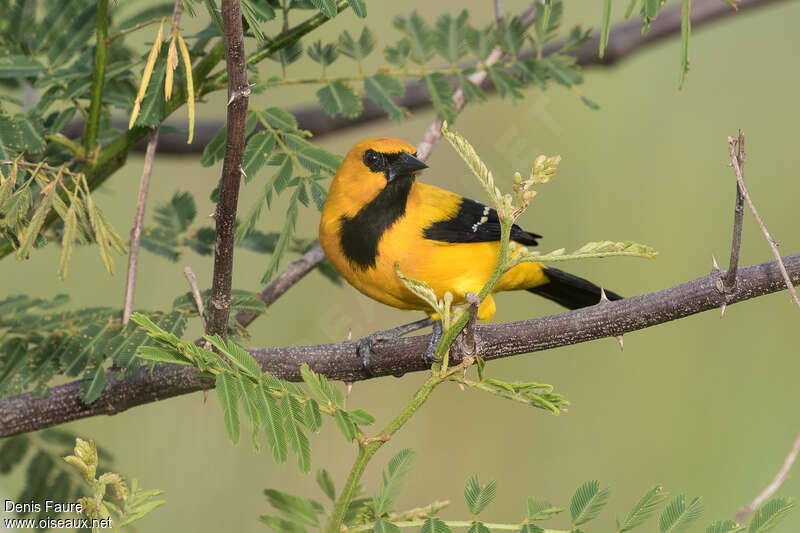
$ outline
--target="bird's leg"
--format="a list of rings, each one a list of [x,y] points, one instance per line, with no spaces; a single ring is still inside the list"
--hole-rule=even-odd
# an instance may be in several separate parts
[[[423,355],[424,363],[429,366],[436,362],[441,362],[441,359],[435,357],[435,351],[443,335],[443,326],[441,321],[435,321],[433,325],[433,331],[427,348]]]
[[[361,357],[364,370],[368,376],[373,376],[370,367],[369,359],[374,345],[381,342],[394,339],[422,329],[433,324],[435,329],[435,324],[440,322],[435,322],[430,318],[427,318],[399,326],[388,330],[378,331],[357,341],[357,352]]]

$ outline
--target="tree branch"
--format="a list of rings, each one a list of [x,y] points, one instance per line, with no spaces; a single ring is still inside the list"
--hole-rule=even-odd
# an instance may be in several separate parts
[[[752,502],[740,509],[736,516],[736,521],[740,524],[744,522],[750,514],[761,507],[780,487],[787,480],[790,469],[800,453],[800,434],[798,434],[789,453],[786,458],[781,468],[774,479]]]
[[[741,243],[741,237],[743,224],[744,198],[741,187],[737,179],[732,242],[730,259],[728,271],[723,279],[725,292],[735,287]],[[743,132],[739,130],[737,145],[737,151],[730,153],[732,160],[736,162],[743,178],[745,157],[744,148],[744,137]],[[733,151],[733,147],[729,144],[729,149]]]
[[[228,77],[228,93],[226,146],[215,219],[216,223],[215,255],[212,290],[209,313],[206,329],[207,334],[225,336],[230,312],[230,300],[233,268],[234,236],[239,190],[242,174],[242,165],[246,139],[246,123],[250,89],[248,81],[240,6],[238,0],[222,0],[222,14],[226,53],[226,62]]]
[[[716,308],[718,304],[717,275],[711,273],[698,279],[655,292],[551,316],[504,324],[476,326],[475,331],[476,352],[486,360],[551,349],[635,331]],[[80,380],[54,387],[46,398],[30,393],[0,401],[0,438],[102,414],[114,414],[136,406],[200,390],[213,388],[213,381],[196,377],[196,371],[181,366],[163,365],[152,371],[142,370],[121,378],[115,370],[106,372],[108,384],[98,399],[90,405],[83,404],[79,397]],[[368,379],[354,341],[337,344],[257,349],[250,350],[264,370],[284,379],[299,381],[302,362],[333,380],[352,381]],[[429,335],[387,341],[374,347],[371,359],[371,371],[376,377],[427,370],[421,356],[427,345]],[[737,287],[728,297],[728,305],[785,289],[785,284],[777,260],[739,269]],[[800,253],[783,258],[783,262],[794,284],[800,284]]]

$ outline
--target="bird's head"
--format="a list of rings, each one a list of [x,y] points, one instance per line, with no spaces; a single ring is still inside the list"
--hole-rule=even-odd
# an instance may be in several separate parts
[[[413,178],[416,172],[429,167],[416,157],[416,149],[404,140],[383,137],[365,139],[353,146],[346,156],[337,174],[337,180],[347,183],[349,187],[368,188],[378,187],[382,188],[388,183],[398,179]]]
[[[343,205],[351,206],[348,210],[356,210],[373,199],[389,184],[399,185],[404,182],[412,182],[417,172],[428,166],[415,156],[416,151],[415,147],[400,139],[379,137],[365,139],[354,145],[346,155],[334,178],[328,195],[338,197]]]

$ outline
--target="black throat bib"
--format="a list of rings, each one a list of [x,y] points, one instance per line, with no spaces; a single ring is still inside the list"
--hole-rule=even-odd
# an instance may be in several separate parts
[[[367,204],[353,217],[342,216],[339,233],[341,245],[344,254],[354,267],[365,270],[376,266],[379,242],[384,233],[398,220],[404,216],[409,193],[414,180],[412,173],[397,176],[388,183],[375,198]]]

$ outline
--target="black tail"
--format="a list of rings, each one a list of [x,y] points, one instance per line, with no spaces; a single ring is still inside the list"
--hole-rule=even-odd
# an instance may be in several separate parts
[[[543,272],[549,280],[548,283],[527,290],[557,303],[569,309],[576,309],[597,304],[601,297],[601,288],[593,283],[555,268],[544,268]],[[604,290],[608,300],[618,300],[623,298],[612,291]]]

